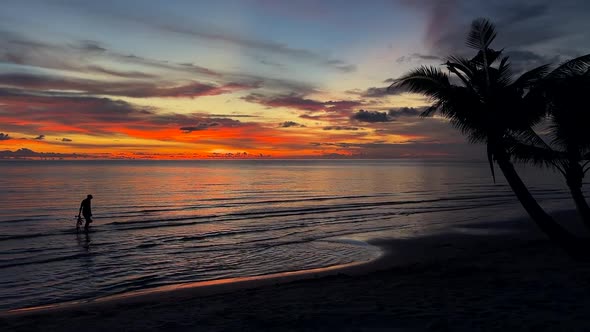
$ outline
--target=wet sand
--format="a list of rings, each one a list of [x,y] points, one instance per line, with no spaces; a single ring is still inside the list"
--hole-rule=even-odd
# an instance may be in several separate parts
[[[494,224],[462,226],[441,234],[401,239],[376,239],[371,242],[383,249],[384,255],[374,262],[335,269],[322,270],[212,284],[199,287],[185,285],[160,291],[105,299],[91,303],[69,305],[12,313],[3,313],[0,318],[0,331],[69,331],[248,330],[324,330],[453,331],[590,331],[590,264],[575,262],[550,243],[526,220],[514,220]],[[560,214],[560,219],[572,221],[576,217],[571,213]]]

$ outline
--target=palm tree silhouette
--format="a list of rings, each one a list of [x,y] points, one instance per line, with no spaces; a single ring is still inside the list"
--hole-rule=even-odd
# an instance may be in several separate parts
[[[588,106],[586,93],[590,92],[590,54],[567,61],[548,74],[534,89],[538,104],[545,107],[550,120],[549,133],[552,138],[551,144],[548,144],[534,132],[528,132],[521,136],[512,149],[516,160],[539,165],[546,165],[559,171],[565,178],[578,211],[587,227],[590,228],[590,208],[582,192],[582,185],[585,174],[590,168],[590,132],[587,127],[590,122],[590,110]]]
[[[583,259],[581,242],[546,213],[534,198],[517,173],[511,161],[511,150],[514,136],[531,131],[531,127],[539,122],[545,113],[545,109],[539,104],[541,100],[536,95],[527,93],[547,74],[547,66],[541,66],[525,73],[515,80],[511,77],[508,57],[503,57],[502,52],[489,48],[496,36],[495,26],[486,19],[479,18],[473,21],[467,39],[467,46],[478,51],[472,59],[449,55],[445,64],[449,74],[434,66],[422,66],[407,73],[395,81],[390,87],[404,88],[411,92],[422,94],[430,98],[433,103],[421,116],[431,116],[437,113],[450,120],[451,124],[459,129],[473,143],[482,143],[486,145],[489,164],[495,182],[494,162],[498,165],[510,186],[522,205],[539,228],[573,257]],[[458,81],[456,85],[450,79]]]

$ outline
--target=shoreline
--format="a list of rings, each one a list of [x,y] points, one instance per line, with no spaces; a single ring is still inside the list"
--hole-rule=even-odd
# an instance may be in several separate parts
[[[424,236],[393,239],[375,239],[368,242],[382,248],[382,256],[369,262],[309,271],[288,273],[281,277],[260,276],[253,280],[232,281],[201,287],[189,287],[195,283],[172,286],[171,290],[131,296],[117,296],[98,301],[0,315],[0,328],[7,331],[44,329],[62,331],[120,329],[133,331],[173,329],[184,330],[203,328],[207,330],[322,329],[356,330],[371,327],[416,331],[429,330],[521,330],[535,327],[544,330],[578,330],[590,327],[586,312],[590,304],[590,265],[574,262],[533,228],[530,221],[519,219],[491,224],[460,225],[449,232]],[[572,213],[565,213],[566,218],[571,218]]]
[[[374,244],[370,241],[358,241],[376,248],[379,252],[378,256],[372,259],[309,269],[278,272],[267,274],[217,279],[173,284],[137,290],[95,298],[74,300],[0,311],[0,318],[16,316],[42,314],[62,311],[83,309],[87,307],[92,308],[113,305],[119,302],[126,303],[144,303],[164,298],[169,299],[199,296],[204,296],[272,285],[282,284],[302,280],[315,279],[338,274],[358,274],[367,273],[373,270],[375,266],[380,266],[380,262],[388,260],[387,253],[379,244]]]
[[[32,315],[100,307],[115,305],[119,303],[133,304],[138,303],[145,303],[161,299],[171,300],[189,297],[212,295],[273,285],[278,285],[298,281],[310,280],[337,275],[348,275],[353,276],[366,274],[395,266],[402,266],[410,262],[394,256],[391,243],[398,240],[387,238],[375,238],[360,242],[377,248],[380,252],[378,256],[370,260],[302,270],[287,271],[260,275],[228,278],[182,283],[160,286],[152,288],[142,289],[90,299],[82,299],[0,311],[0,318],[7,317]]]
[[[354,271],[364,271],[361,266],[372,264],[384,258],[383,254],[373,260],[349,263],[317,268],[243,277],[237,277],[193,282],[174,284],[138,290],[91,299],[76,300],[43,305],[6,310],[0,313],[0,318],[13,316],[42,314],[65,310],[76,310],[87,307],[107,306],[119,303],[143,303],[157,300],[211,295],[228,292],[280,284],[303,280],[309,280]]]

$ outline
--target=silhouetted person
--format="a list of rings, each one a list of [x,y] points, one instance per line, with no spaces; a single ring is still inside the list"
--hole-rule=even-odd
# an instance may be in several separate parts
[[[80,220],[80,215],[81,213],[85,220],[85,225],[84,227],[85,231],[88,231],[89,225],[92,221],[91,216],[92,216],[91,207],[91,201],[93,197],[93,196],[89,194],[86,199],[82,200],[79,212],[78,217]]]

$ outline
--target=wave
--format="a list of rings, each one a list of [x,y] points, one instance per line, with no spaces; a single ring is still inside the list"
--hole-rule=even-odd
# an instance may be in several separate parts
[[[358,213],[362,211],[387,208],[393,208],[397,210],[393,213],[387,211],[387,215],[410,215],[418,213],[422,210],[434,212],[439,211],[447,211],[450,206],[454,210],[466,208],[477,207],[489,206],[485,203],[491,199],[493,204],[508,203],[514,200],[511,193],[499,193],[495,194],[465,195],[441,198],[372,202],[361,202],[355,201],[342,204],[318,205],[305,207],[283,208],[264,208],[225,213],[225,214],[202,215],[200,216],[190,215],[175,217],[118,221],[103,224],[93,227],[93,232],[114,231],[126,231],[167,227],[181,227],[202,224],[257,219],[279,218],[296,216],[301,217],[309,215],[318,215],[312,219],[320,218],[329,214],[354,211]],[[74,229],[54,231],[4,235],[0,235],[0,241],[27,239],[49,236],[55,236],[75,233]],[[373,197],[364,195],[356,196],[341,196],[340,199]],[[330,200],[326,197],[312,199],[316,201]],[[275,200],[270,202],[293,202],[290,200]],[[97,219],[108,219],[117,217],[111,216]],[[458,202],[463,202],[462,206],[454,204]],[[453,203],[447,207],[445,203]],[[374,197],[382,197],[386,194]]]
[[[26,265],[37,264],[41,264],[62,261],[76,259],[84,257],[87,257],[93,255],[90,253],[80,253],[76,254],[45,259],[32,261],[23,261],[5,264],[0,265],[0,268],[6,268]]]

